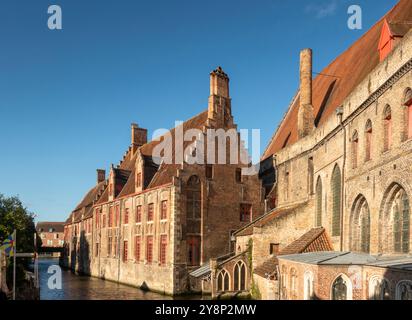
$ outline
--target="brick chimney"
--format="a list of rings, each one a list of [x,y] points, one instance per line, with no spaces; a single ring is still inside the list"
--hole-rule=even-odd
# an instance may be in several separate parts
[[[306,136],[311,133],[314,128],[314,118],[312,102],[312,49],[303,49],[300,54],[300,102],[298,116],[298,134],[300,139]]]
[[[99,183],[105,181],[106,177],[106,175],[105,177],[106,173],[104,169],[97,169],[97,183]]]
[[[210,73],[210,93],[208,107],[208,122],[210,126],[219,127],[229,127],[233,125],[233,120],[231,112],[231,101],[229,93],[229,79],[228,75],[227,75],[220,66]]]
[[[147,143],[147,129],[141,128],[135,123],[131,123],[131,144],[133,149],[133,153],[141,146]]]

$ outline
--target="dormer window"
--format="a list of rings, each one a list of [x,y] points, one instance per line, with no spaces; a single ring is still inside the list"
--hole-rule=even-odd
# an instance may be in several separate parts
[[[406,34],[410,27],[411,26],[407,24],[397,23],[389,23],[385,18],[381,33],[378,49],[380,57],[380,61],[383,61],[395,47],[401,38]]]

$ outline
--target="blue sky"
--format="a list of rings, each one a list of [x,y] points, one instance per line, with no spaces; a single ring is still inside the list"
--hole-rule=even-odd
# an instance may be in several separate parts
[[[299,50],[310,46],[314,51],[314,71],[320,71],[362,34],[398,1],[394,0],[294,0],[290,1],[264,0],[253,2],[249,0],[186,0],[116,1],[78,0],[62,1],[26,0],[22,1],[2,0],[0,4],[0,192],[8,196],[17,194],[29,209],[37,214],[37,220],[64,220],[86,192],[95,183],[97,167],[108,169],[111,163],[118,163],[130,143],[130,123],[134,122],[149,129],[149,135],[158,128],[171,128],[176,120],[184,120],[206,109],[209,92],[209,72],[220,64],[231,78],[232,111],[240,128],[261,130],[261,149],[265,147],[277,126],[298,86]],[[53,4],[61,5],[63,13],[63,30],[52,31],[47,28],[47,7]],[[352,4],[359,4],[363,11],[363,30],[354,31],[347,28],[347,7]]]

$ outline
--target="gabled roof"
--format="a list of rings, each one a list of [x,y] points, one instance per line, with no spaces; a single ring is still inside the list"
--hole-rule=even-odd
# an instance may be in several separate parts
[[[50,229],[53,229],[53,232],[61,233],[64,232],[64,222],[38,222],[36,226],[36,231],[39,232],[49,232]]]
[[[383,24],[385,19],[390,23],[391,28],[395,33],[404,35],[412,26],[412,1],[408,0],[402,0],[368,31],[349,48],[319,73],[322,73],[313,80],[313,101],[314,115],[320,125],[333,115],[337,107],[341,106],[346,97],[354,90],[379,63],[379,55],[377,50]],[[264,159],[277,152],[286,146],[293,144],[298,140],[297,125],[297,120],[299,104],[299,92],[298,92],[288,109],[284,117],[274,135],[268,145],[262,157]],[[332,75],[332,77],[322,75]]]
[[[333,247],[331,242],[324,228],[322,227],[318,227],[310,230],[298,239],[293,242],[283,249],[277,256],[273,255],[263,263],[259,266],[255,268],[254,273],[264,277],[271,275],[276,271],[276,267],[278,264],[278,258],[285,255],[293,255],[305,253],[310,252],[317,252],[332,251]]]

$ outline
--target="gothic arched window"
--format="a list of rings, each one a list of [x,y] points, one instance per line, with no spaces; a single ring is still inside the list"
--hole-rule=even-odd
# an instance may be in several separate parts
[[[368,204],[366,200],[363,196],[359,196],[355,202],[352,208],[350,230],[351,250],[369,253],[370,249],[370,213]]]
[[[309,271],[307,271],[304,275],[304,300],[312,300],[314,297],[314,289],[313,284],[314,280],[313,277],[313,273]]]
[[[341,231],[341,173],[337,164],[333,170],[331,182],[332,196],[332,236],[339,236]]]
[[[347,276],[340,275],[340,276],[336,278],[332,285],[332,300],[351,300],[352,298],[352,286],[349,278],[345,277]]]
[[[368,120],[365,127],[365,162],[371,160],[372,146],[372,124],[371,120]]]
[[[399,282],[396,288],[396,299],[399,300],[412,300],[412,281],[406,280],[404,281]]]
[[[217,278],[217,290],[218,292],[222,292],[229,291],[230,283],[229,275],[227,271],[224,269],[220,271]]]
[[[237,262],[237,263],[234,268],[234,280],[233,278],[234,286],[234,290],[237,291],[245,291],[246,289],[246,267],[244,262],[242,261]]]
[[[383,118],[384,134],[384,151],[388,151],[391,147],[392,141],[392,122],[391,109],[389,105],[387,105],[384,110]]]
[[[409,241],[410,235],[410,207],[408,195],[404,189],[398,184],[393,184],[385,194],[383,209],[381,213],[380,239],[379,243],[381,252],[390,253],[409,253],[410,245]]]
[[[319,176],[317,181],[316,188],[316,226],[318,227],[322,226],[322,181],[320,176]]]

